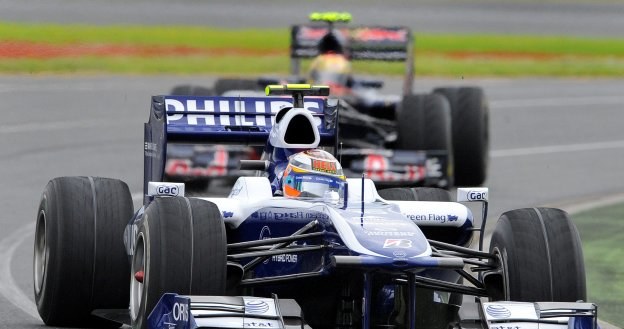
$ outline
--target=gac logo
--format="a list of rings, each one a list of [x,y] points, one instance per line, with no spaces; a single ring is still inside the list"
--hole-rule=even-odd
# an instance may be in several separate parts
[[[160,195],[166,195],[177,196],[179,193],[179,188],[176,186],[172,186],[162,185],[157,187],[157,193]]]
[[[468,200],[473,201],[480,201],[487,200],[487,192],[473,191],[469,191],[468,194]]]

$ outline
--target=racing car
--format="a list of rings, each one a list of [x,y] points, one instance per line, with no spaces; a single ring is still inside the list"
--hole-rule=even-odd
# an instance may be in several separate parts
[[[36,220],[34,263],[34,286],[37,308],[46,326],[115,327],[123,323],[136,328],[556,328],[597,328],[597,306],[586,301],[585,277],[581,246],[577,230],[565,212],[550,208],[532,208],[507,211],[499,219],[486,252],[483,246],[488,200],[488,188],[458,188],[457,202],[451,202],[448,190],[433,188],[394,188],[378,190],[370,177],[346,178],[340,162],[328,150],[337,143],[337,103],[322,97],[330,93],[327,86],[279,85],[266,87],[269,97],[219,97],[153,96],[149,119],[145,127],[143,206],[133,214],[129,187],[120,180],[95,177],[63,177],[52,179],[44,189]],[[258,175],[239,178],[227,197],[185,197],[185,183],[162,182],[167,143],[265,144],[261,160],[242,161],[241,168],[258,171]],[[475,311],[461,315],[463,296],[475,296]],[[462,202],[479,202],[483,207],[480,223]],[[474,233],[479,232],[478,248],[470,248]],[[292,95],[292,101],[278,96]]]
[[[314,24],[291,26],[290,77],[249,79],[226,78],[217,80],[212,89],[186,85],[175,87],[172,93],[182,95],[223,95],[230,96],[262,94],[266,85],[273,83],[301,83],[312,82],[330,86],[334,97],[340,98],[342,105],[340,120],[341,161],[348,176],[357,176],[364,173],[381,186],[430,186],[448,188],[454,185],[480,186],[486,179],[489,149],[488,104],[483,90],[478,87],[440,87],[427,94],[414,94],[414,37],[407,27],[364,26],[348,28],[336,26],[351,21],[350,13],[314,13],[309,17]],[[384,95],[379,92],[384,81],[357,77],[352,74],[351,61],[405,62],[405,74],[402,91],[396,95]],[[311,58],[308,75],[302,74],[302,62]]]

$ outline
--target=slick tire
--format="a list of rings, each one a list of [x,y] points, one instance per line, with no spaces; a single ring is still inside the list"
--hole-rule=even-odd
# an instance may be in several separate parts
[[[49,326],[110,327],[120,327],[115,323],[93,317],[90,313],[95,309],[123,309],[128,307],[129,266],[123,240],[123,232],[133,213],[132,199],[127,185],[120,180],[92,177],[60,177],[50,181],[44,189],[37,214],[35,235],[33,271],[35,299],[38,311],[45,324]]]
[[[398,137],[396,147],[402,150],[411,150],[444,151],[447,155],[447,162],[446,171],[449,181],[447,185],[449,187],[453,186],[453,153],[450,106],[446,98],[442,95],[433,93],[434,94],[414,95],[408,95],[404,97],[398,109],[397,120]]]
[[[133,328],[148,329],[147,317],[165,292],[189,295],[224,295],[226,286],[226,240],[224,224],[217,206],[207,201],[182,197],[163,197],[155,199],[147,208],[141,225],[140,223],[132,261],[130,292],[130,310]],[[141,282],[136,274],[140,272],[144,275]]]
[[[378,191],[378,194],[383,198],[387,200],[406,201],[434,201],[451,202],[451,196],[449,191],[438,188],[418,187],[420,188],[391,188]]]
[[[551,208],[526,208],[506,212],[499,218],[490,243],[490,252],[497,256],[502,266],[502,271],[493,275],[486,275],[485,281],[491,300],[507,300],[527,302],[549,301],[564,302],[573,302],[586,299],[586,287],[584,263],[580,238],[577,230],[566,212]]]
[[[239,79],[223,78],[218,80],[217,80],[214,86],[214,91],[216,95],[221,95],[227,91],[238,90],[250,90],[254,91],[257,90],[261,90],[261,86],[258,84],[257,80],[245,79]]]
[[[452,140],[455,165],[455,184],[459,186],[478,186],[483,184],[486,178],[489,159],[489,109],[487,99],[482,89],[478,87],[463,87],[459,88],[437,88],[433,91],[444,96],[449,100],[451,110]]]
[[[214,96],[214,91],[210,88],[203,87],[199,86],[187,85],[179,85],[174,87],[171,91],[171,95],[186,96]]]

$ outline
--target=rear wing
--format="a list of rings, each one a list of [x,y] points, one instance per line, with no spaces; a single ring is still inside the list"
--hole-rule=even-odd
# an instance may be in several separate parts
[[[405,27],[394,27],[360,26],[361,27],[337,28],[331,29],[335,33],[339,35],[344,42],[346,52],[351,60],[406,61],[406,76],[404,88],[404,94],[411,94],[414,71],[414,39],[409,28]],[[300,76],[300,59],[311,58],[319,55],[318,44],[322,37],[331,31],[327,25],[296,25],[291,27],[291,44],[290,48],[291,66],[291,74]]]
[[[144,191],[147,191],[147,182],[152,181],[162,181],[166,159],[167,143],[210,144],[230,144],[263,145],[267,142],[277,112],[284,107],[292,107],[292,98],[274,97],[206,97],[184,96],[152,96],[149,121],[144,125]],[[338,107],[337,101],[328,99],[305,97],[304,108],[310,111],[317,122],[321,146],[336,146],[337,140],[336,128]]]

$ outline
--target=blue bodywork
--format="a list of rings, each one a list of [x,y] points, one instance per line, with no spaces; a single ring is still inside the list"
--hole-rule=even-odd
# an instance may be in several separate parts
[[[373,318],[380,323],[392,322],[390,315],[404,303],[395,299],[397,286],[388,281],[381,287],[375,287],[375,273],[381,271],[382,275],[417,275],[458,282],[460,276],[452,271],[441,271],[440,268],[461,268],[463,263],[449,262],[439,257],[433,257],[427,239],[415,223],[402,214],[398,206],[378,200],[370,203],[355,199],[342,204],[322,202],[305,202],[305,206],[289,207],[274,205],[259,207],[235,228],[226,230],[228,244],[290,236],[314,222],[314,229],[309,232],[320,232],[314,237],[298,239],[289,245],[299,247],[320,246],[316,249],[304,252],[275,254],[265,258],[245,271],[245,278],[250,282],[269,280],[273,285],[254,288],[255,294],[266,295],[277,292],[279,296],[293,294],[292,286],[278,283],[307,275],[322,278],[341,271],[346,276],[352,267],[364,272],[363,277],[356,279],[364,285],[362,293],[367,302],[363,306],[367,324]],[[135,214],[126,231],[126,245],[130,255],[136,229],[143,217],[144,210],[153,199],[147,195],[148,182],[160,182],[163,178],[167,143],[193,143],[265,145],[263,158],[270,163],[267,173],[270,182],[278,180],[287,163],[287,157],[298,150],[277,148],[267,142],[278,111],[282,108],[292,106],[289,98],[273,97],[260,98],[159,96],[152,98],[149,122],[145,124],[144,165],[144,206]],[[336,128],[338,107],[330,101],[318,98],[306,98],[305,107],[315,117],[320,138],[320,146],[337,147]],[[473,222],[472,215],[469,211],[465,223],[461,228],[463,242],[471,240]],[[240,265],[245,267],[256,261],[255,257],[239,258]],[[340,289],[335,286],[332,296],[339,299]],[[223,211],[224,220],[234,215],[231,211]],[[361,249],[347,247],[360,244]],[[160,310],[158,314],[167,314],[168,310]],[[337,222],[331,218],[343,218]],[[161,318],[152,321],[165,321]]]

